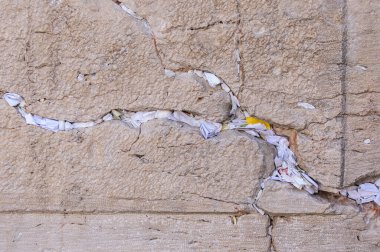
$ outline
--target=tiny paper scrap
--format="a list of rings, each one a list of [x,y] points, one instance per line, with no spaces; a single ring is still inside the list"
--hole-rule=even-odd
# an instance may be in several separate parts
[[[131,120],[132,125],[136,128],[140,127],[142,123],[148,122],[149,121],[155,119],[156,111],[150,111],[148,112],[136,112],[136,113],[132,115]]]
[[[222,127],[223,126],[219,123],[215,123],[206,121],[202,121],[200,125],[200,130],[204,138],[207,139],[215,136],[221,131]]]
[[[204,72],[204,75],[206,79],[211,87],[215,87],[220,84],[221,84],[221,82],[219,78],[213,74],[208,72]]]
[[[228,93],[231,91],[231,90],[228,85],[227,85],[224,83],[222,83],[221,86],[224,91]]]
[[[366,139],[362,142],[364,142],[364,144],[370,144],[371,142],[371,140],[370,139]]]
[[[251,125],[261,123],[259,124],[263,124],[269,131],[270,127],[270,124],[268,122],[264,121],[264,120],[249,116],[250,117],[246,117],[246,120],[247,124]]]
[[[379,179],[374,183],[364,183],[360,185],[357,187],[352,187],[345,189],[340,192],[342,195],[354,200],[359,204],[367,203],[372,201],[376,203],[376,204],[380,206],[380,179]]]
[[[316,108],[311,104],[304,102],[299,102],[298,101],[297,106],[302,107],[306,109],[310,109],[311,110]]]
[[[180,111],[175,111],[168,119],[175,121],[177,121],[182,122],[194,127],[200,127],[200,121],[194,118],[189,116],[185,113]]]
[[[236,96],[231,92],[229,92],[231,103],[232,107],[230,113],[231,115],[235,115],[237,110],[240,106],[240,104]]]
[[[155,114],[155,118],[158,119],[167,119],[172,115],[172,111],[166,110],[157,110]]]
[[[166,76],[172,78],[176,76],[176,73],[174,71],[167,69],[165,69],[164,72]]]
[[[260,123],[251,124],[247,124],[247,121],[242,119],[235,119],[231,121],[225,126],[227,128],[225,129],[235,130],[233,129],[240,130],[250,130],[254,129],[255,130],[262,131],[267,129],[264,124]]]
[[[106,114],[105,116],[103,116],[102,120],[105,121],[109,121],[113,120],[113,115],[110,113]]]
[[[121,119],[122,113],[118,110],[115,109],[111,110],[111,113],[114,119],[119,120]]]
[[[79,75],[78,73],[77,79],[78,81],[83,82],[85,80],[85,76],[81,73]]]
[[[204,76],[202,71],[199,70],[195,70],[193,71],[198,77],[205,78],[205,76]]]
[[[96,123],[91,121],[89,122],[82,122],[72,123],[72,125],[73,129],[86,128],[95,126],[96,124]]]
[[[143,18],[139,16],[132,10],[125,5],[126,4],[121,3],[120,6],[122,9],[123,10],[126,12],[131,16],[137,19],[142,20]]]
[[[10,106],[15,107],[22,103],[24,101],[22,97],[19,95],[15,93],[5,93],[3,97]]]

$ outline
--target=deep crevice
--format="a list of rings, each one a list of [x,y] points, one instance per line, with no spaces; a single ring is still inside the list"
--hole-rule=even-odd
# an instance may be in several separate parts
[[[347,65],[347,61],[348,39],[348,9],[347,0],[343,0],[342,15],[342,43],[341,47],[342,55],[340,68],[341,74],[341,85],[342,101],[341,105],[342,117],[342,128],[341,151],[341,165],[340,174],[341,172],[340,180],[340,184],[341,188],[344,184],[345,176],[346,151],[346,141],[347,121],[346,112],[347,114],[346,95],[346,85]]]

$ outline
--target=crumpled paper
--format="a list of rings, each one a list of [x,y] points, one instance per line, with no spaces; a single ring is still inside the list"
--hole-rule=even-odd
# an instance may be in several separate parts
[[[202,121],[200,125],[200,130],[204,138],[207,139],[216,136],[222,129],[222,124],[218,123],[210,122],[206,121]]]
[[[14,93],[5,93],[3,97],[7,102],[11,106],[16,108],[19,113],[24,119],[27,124],[32,125],[38,126],[45,129],[55,132],[60,131],[65,131],[74,129],[91,127],[97,124],[96,122],[87,122],[73,123],[61,120],[57,120],[43,117],[26,112],[25,107],[25,102],[23,98],[19,95]]]
[[[262,138],[270,144],[276,146],[277,154],[274,161],[276,168],[270,178],[270,179],[290,183],[299,189],[303,189],[312,194],[317,193],[319,187],[316,181],[309,176],[298,165],[294,154],[289,147],[289,142],[285,137],[276,135],[273,130],[270,129],[270,124],[263,120],[252,117],[246,117],[246,120],[238,119],[233,120],[224,127],[224,129],[242,130],[251,135]]]
[[[373,201],[374,202],[378,205],[380,206],[380,179],[379,179],[374,183],[364,183],[356,187],[353,187],[345,189],[340,192],[342,195],[354,200],[359,204],[368,203]]]
[[[206,72],[198,70],[194,70],[194,73],[206,80],[209,85],[214,88],[219,85],[221,85],[221,87],[225,92],[229,94],[231,103],[231,108],[230,115],[235,115],[237,111],[240,107],[240,103],[238,99],[232,91],[230,87],[222,80],[214,74],[209,72]]]

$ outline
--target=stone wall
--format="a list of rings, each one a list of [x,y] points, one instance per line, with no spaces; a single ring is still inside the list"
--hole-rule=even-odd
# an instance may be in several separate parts
[[[88,129],[54,133],[25,124],[16,111],[0,99],[0,251],[124,251],[128,250],[281,251],[380,251],[380,208],[372,203],[361,206],[337,194],[339,189],[367,181],[373,182],[380,177],[380,2],[376,0],[315,0],[311,1],[269,0],[208,1],[164,0],[40,0],[20,1],[0,0],[0,47],[0,93],[15,92],[25,97],[27,109],[45,117],[75,121],[95,120],[112,109],[139,111],[162,109],[185,111],[197,117],[222,122],[228,119],[231,105],[228,95],[221,90],[211,88],[196,77],[185,73],[191,70],[210,71],[223,79],[239,98],[242,107],[250,113],[271,123],[277,133],[287,136],[302,168],[318,181],[322,192],[314,196],[286,184],[269,181],[257,205],[267,213],[261,216],[252,206],[263,179],[269,176],[273,170],[274,147],[259,139],[253,139],[236,131],[224,132],[209,140],[204,140],[198,130],[180,123],[160,119],[146,123],[139,129],[132,129],[119,121],[113,121]],[[303,108],[299,103],[310,103],[315,109]],[[136,13],[128,13],[120,7],[124,4]],[[176,73],[175,79],[165,74],[165,69]]]

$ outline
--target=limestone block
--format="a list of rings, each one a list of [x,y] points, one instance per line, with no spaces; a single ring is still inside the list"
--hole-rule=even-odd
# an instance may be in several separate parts
[[[189,69],[198,69],[210,71],[221,77],[236,92],[239,90],[238,49],[240,34],[238,25],[239,21],[239,16],[237,5],[234,1],[206,1],[198,0],[194,1],[178,0],[167,1],[165,0],[123,0],[121,1],[147,20],[152,28],[157,45],[158,51],[162,58],[163,63],[167,68],[185,71]]]
[[[280,217],[274,219],[272,233],[273,241],[273,245],[276,251],[334,251],[338,252],[355,251],[380,251],[378,244],[380,243],[379,237],[373,236],[369,231],[365,231],[368,227],[362,215],[354,217],[343,216],[310,216]],[[360,238],[364,235],[365,239]],[[378,229],[378,227],[373,227]]]
[[[331,204],[327,200],[323,200],[314,195],[310,195],[305,191],[299,190],[295,188],[289,184],[273,181],[267,181],[262,195],[258,202],[257,201],[257,206],[262,209],[266,212],[272,215],[301,214],[317,214],[315,213],[324,214]]]
[[[380,1],[367,0],[359,2],[349,0],[347,8],[347,67],[346,90],[347,95],[346,104],[346,112],[347,116],[346,125],[346,147],[344,179],[344,185],[350,185],[357,181],[380,175],[380,170],[378,167],[380,160],[380,88],[380,46],[378,42],[380,39],[380,29],[378,25],[380,21]]]
[[[349,116],[347,119],[346,149],[345,173],[344,178],[345,185],[349,185],[364,179],[364,180],[373,182],[376,180],[371,178],[375,178],[380,175],[379,163],[380,161],[380,116],[374,115],[370,115],[368,116]]]
[[[0,219],[0,250],[6,251],[110,251],[208,251],[268,251],[270,239],[266,232],[269,222],[267,217],[258,215],[247,215],[239,217],[237,223],[233,224],[229,215],[198,214],[200,215],[137,214],[92,215],[30,214],[1,214]]]

